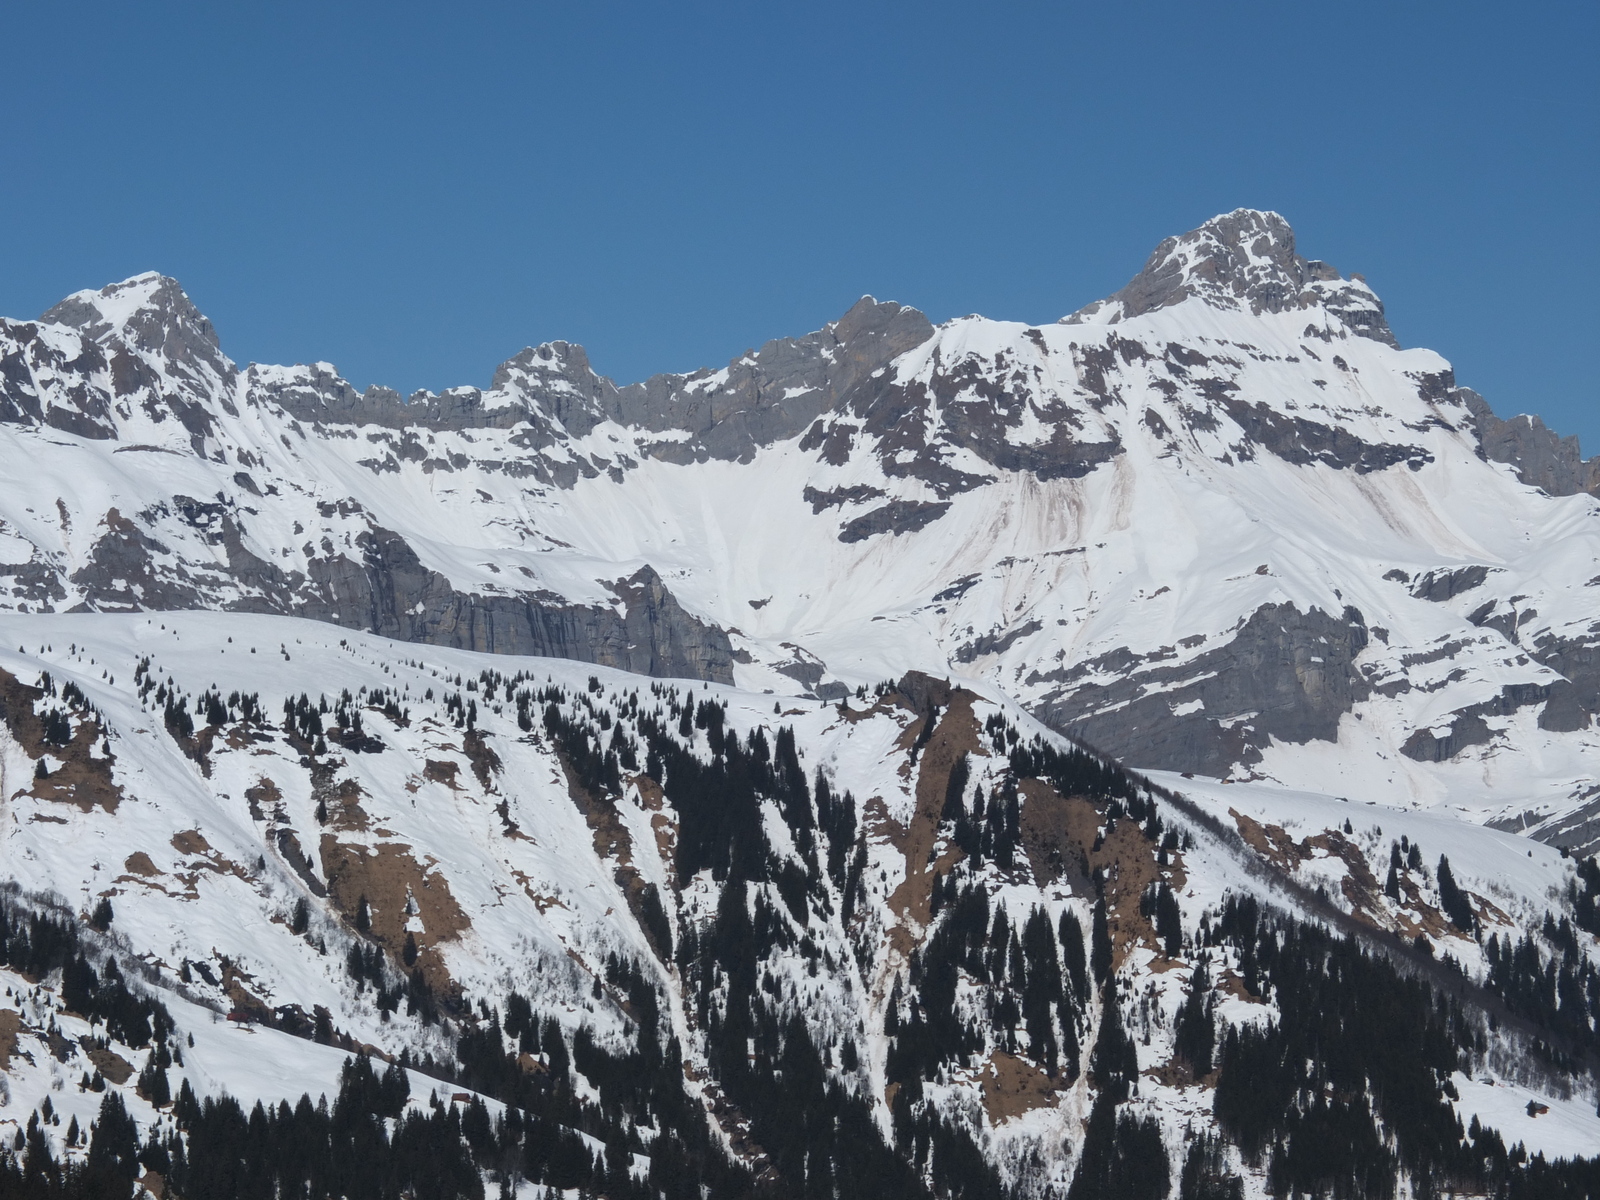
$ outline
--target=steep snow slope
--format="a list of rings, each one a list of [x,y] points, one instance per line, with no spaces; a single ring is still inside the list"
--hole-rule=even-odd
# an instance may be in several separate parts
[[[27,485],[0,496],[0,555],[15,611],[211,608],[288,612],[413,640],[500,652],[557,654],[628,669],[829,697],[912,668],[987,678],[1049,722],[1142,767],[1273,782],[1449,811],[1581,849],[1600,841],[1595,784],[1600,504],[1590,495],[1549,496],[1485,454],[1482,404],[1432,351],[1400,349],[1365,281],[1300,257],[1281,217],[1242,209],[1162,244],[1128,288],[1053,325],[1034,327],[970,317],[933,327],[915,311],[866,299],[825,331],[771,344],[720,369],[616,388],[565,342],[523,351],[498,369],[491,387],[417,396],[356,392],[328,365],[235,368],[175,282],[152,275],[67,299],[38,323],[5,323],[0,462]]]
[[[1381,960],[1463,996],[1483,1048],[1452,1052],[1454,1111],[1550,1157],[1589,1153],[1597,1142],[1589,1012],[1565,1070],[1530,1052],[1533,1037],[1563,1039],[1472,988],[1489,973],[1488,938],[1537,939],[1545,913],[1572,911],[1573,863],[1550,848],[1440,815],[1258,785],[1157,776],[1155,789],[1096,766],[986,683],[915,676],[834,704],[689,681],[659,681],[583,664],[411,645],[281,616],[185,612],[0,616],[0,858],[16,884],[86,917],[109,897],[120,948],[194,1041],[177,1076],[246,1098],[293,1098],[302,1084],[254,1064],[262,1040],[308,1090],[332,1090],[341,1055],[280,1032],[428,1063],[435,1078],[451,1078],[463,1032],[493,1030],[517,991],[575,1048],[581,1037],[622,1056],[651,1023],[618,963],[631,963],[659,999],[659,1040],[682,1048],[682,1089],[738,1162],[792,1183],[771,1101],[738,1072],[724,1043],[738,1004],[755,1004],[750,1056],[799,1072],[792,1048],[808,1038],[824,1078],[861,1103],[864,1125],[949,1189],[963,1132],[994,1181],[1025,1196],[1059,1195],[1092,1159],[1089,1114],[1123,1082],[1125,1118],[1152,1117],[1175,1179],[1189,1152],[1185,1126],[1210,1125],[1227,1083],[1186,1066],[1177,1046],[1184,1005],[1198,993],[1221,1030],[1287,1020],[1288,964],[1254,983],[1254,942],[1229,942],[1240,899],[1372,939]],[[95,1098],[75,1091],[78,1049],[50,1059],[49,1025],[75,1039],[92,1030],[51,1005],[57,983],[9,979],[31,1064],[16,1066],[9,1118],[21,1124],[48,1087],[60,1111],[86,1118]],[[981,903],[980,944],[949,976],[964,1049],[929,1061],[913,1030],[934,1029],[941,954]],[[1450,923],[1434,867],[1443,853],[1474,910],[1477,938]],[[1073,977],[1068,916],[1097,961],[1103,927],[1108,985]],[[1228,1146],[1223,1157],[1253,1195],[1265,1195],[1271,1161]],[[1400,835],[1427,857],[1403,868],[1393,897],[1377,887]],[[1123,1024],[1131,1033],[1132,1074],[1095,1056]],[[609,1085],[577,1056],[573,1087],[609,1107]],[[548,1032],[517,1069],[538,1080],[554,1069]],[[1048,964],[1057,964],[1055,1006],[1025,1014]],[[376,955],[378,980],[354,978],[351,951]],[[1575,962],[1600,962],[1595,936],[1579,930]],[[453,1087],[417,1073],[412,1103]],[[730,924],[751,939],[746,958],[729,952]],[[413,1010],[405,989],[438,1009],[431,1023]],[[1169,889],[1176,926],[1150,904]],[[142,1125],[157,1117],[148,1103],[129,1101]],[[717,791],[716,778],[767,781]],[[110,1046],[135,1067],[146,1052]]]

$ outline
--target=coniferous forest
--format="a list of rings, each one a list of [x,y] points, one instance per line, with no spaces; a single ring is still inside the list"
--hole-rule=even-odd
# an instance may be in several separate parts
[[[1600,867],[1586,859],[1542,922],[1513,939],[1487,933],[1444,856],[1431,873],[1443,920],[1481,943],[1489,968],[1480,980],[1424,944],[1366,931],[1335,913],[1232,887],[1219,904],[1186,913],[1182,865],[1218,823],[1086,748],[1025,735],[998,710],[978,723],[965,696],[911,681],[840,701],[840,715],[899,714],[907,773],[920,772],[918,870],[921,935],[904,942],[875,1009],[854,1003],[889,937],[874,897],[868,806],[829,772],[805,766],[803,744],[782,713],[739,730],[725,702],[659,685],[645,695],[488,674],[440,697],[444,716],[488,765],[479,716],[503,705],[527,740],[549,746],[596,837],[628,789],[656,788],[673,815],[672,875],[699,883],[700,905],[639,880],[626,895],[647,952],[607,951],[590,998],[622,1020],[623,1040],[559,1019],[536,990],[467,995],[431,976],[414,933],[384,941],[364,892],[337,926],[317,925],[304,898],[283,919],[299,939],[338,937],[349,988],[388,1023],[417,1032],[416,1049],[378,1056],[339,1030],[324,1010],[230,1013],[343,1055],[336,1091],[268,1104],[196,1092],[181,1068],[193,1043],[164,1001],[162,972],[126,954],[112,900],[85,916],[13,888],[0,896],[0,962],[37,1010],[88,1022],[84,1050],[140,1052],[132,1093],[93,1068],[67,1079],[75,1094],[99,1097],[93,1120],[63,1127],[53,1101],[38,1103],[0,1149],[0,1195],[128,1200],[142,1189],[183,1200],[385,1200],[564,1194],[625,1200],[818,1200],[1231,1199],[1262,1191],[1274,1197],[1492,1196],[1509,1200],[1595,1196],[1600,1159],[1550,1159],[1455,1109],[1456,1085],[1510,1045],[1551,1078],[1586,1079],[1600,1048],[1600,988],[1587,947],[1597,930]],[[1038,1158],[998,1158],[994,1138],[1010,1101],[994,1086],[977,1112],[957,1089],[1004,1072],[1044,1099],[1076,1093],[1087,1107],[1062,1173]],[[282,730],[313,764],[333,744],[357,754],[385,752],[350,697],[285,702]],[[185,696],[140,668],[170,738],[191,749],[202,732],[266,725],[255,696]],[[1173,1135],[1149,1100],[1157,1087],[1186,1088],[1205,1108]],[[1173,969],[1178,1001],[1168,1012],[1130,957],[1135,947]],[[1391,886],[1424,875],[1419,849],[1394,844]],[[388,694],[367,698],[396,727],[412,715]],[[64,714],[43,727],[58,746],[75,736]],[[1032,819],[1028,804],[1056,803],[1054,823]]]

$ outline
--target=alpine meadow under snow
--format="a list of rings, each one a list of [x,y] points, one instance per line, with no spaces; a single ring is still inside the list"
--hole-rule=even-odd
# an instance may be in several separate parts
[[[1280,216],[1241,209],[1163,243],[1124,290],[1045,327],[966,318],[935,326],[913,309],[865,298],[825,330],[753,349],[725,367],[617,387],[566,342],[522,350],[481,390],[356,392],[330,364],[237,367],[177,283],[154,273],[69,297],[37,320],[0,322],[0,1144],[0,1194],[35,1197],[526,1197],[1051,1200],[1329,1196],[1585,1197],[1600,1189],[1600,729],[1600,465],[1532,419],[1502,420],[1431,351],[1401,348],[1367,282],[1300,256]]]

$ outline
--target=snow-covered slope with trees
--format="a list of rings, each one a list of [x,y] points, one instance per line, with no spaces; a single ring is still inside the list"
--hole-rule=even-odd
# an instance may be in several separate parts
[[[0,776],[0,1185],[42,1197],[128,1195],[133,1177],[178,1196],[600,1193],[616,1200],[728,1197],[1215,1198],[1266,1194],[1576,1196],[1595,1186],[1600,1012],[1600,745],[1600,509],[1576,446],[1492,414],[1431,351],[1401,349],[1367,283],[1300,256],[1281,217],[1241,209],[1164,243],[1121,292],[1044,327],[966,318],[935,327],[915,310],[866,298],[828,328],[707,370],[617,387],[565,342],[523,350],[480,388],[411,396],[352,388],[331,365],[237,367],[175,281],[153,274],[68,298],[38,320],[0,326]]]
[[[231,1094],[248,1107],[338,1091],[345,1057],[358,1050],[405,1067],[411,1118],[390,1118],[396,1156],[435,1119],[466,1122],[460,1176],[605,1191],[773,1190],[775,1194],[1162,1195],[1186,1173],[1253,1195],[1347,1178],[1532,1188],[1515,1147],[1550,1160],[1591,1153],[1600,1135],[1593,1075],[1599,880],[1550,848],[1444,816],[1242,784],[1134,777],[1062,740],[986,684],[912,674],[839,701],[800,700],[576,664],[407,645],[289,617],[184,613],[0,617],[6,942],[7,1119],[21,1128],[42,1103],[54,1158],[87,1161],[64,1131],[104,1121],[108,1092],[131,1113],[144,1163],[193,1196],[219,1135],[177,1097]],[[59,972],[30,966],[29,911],[77,931]],[[1260,1074],[1307,1031],[1309,998],[1325,1025],[1309,1076]],[[1309,1138],[1366,1129],[1351,1156],[1297,1156],[1291,1100]],[[141,1026],[122,992],[165,1007]],[[1561,995],[1538,991],[1547,964]]]

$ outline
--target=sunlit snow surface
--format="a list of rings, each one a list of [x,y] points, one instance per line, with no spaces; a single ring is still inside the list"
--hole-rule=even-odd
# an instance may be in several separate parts
[[[1463,403],[1420,383],[1449,370],[1440,356],[1357,337],[1320,309],[1251,315],[1191,300],[1119,323],[1033,327],[972,317],[951,321],[884,370],[907,388],[971,376],[949,404],[986,404],[984,387],[1026,393],[1009,445],[1045,444],[1065,421],[1079,444],[1117,443],[1122,451],[1077,479],[998,469],[944,430],[931,404],[900,423],[921,429],[946,468],[990,481],[949,496],[949,511],[919,531],[840,542],[841,526],[889,500],[935,501],[932,485],[896,472],[853,412],[827,413],[823,421],[858,429],[845,460],[830,462],[796,438],[753,448],[741,461],[666,462],[655,453],[690,436],[601,422],[580,437],[562,433],[537,452],[522,447],[517,429],[414,430],[415,453],[400,454],[400,430],[292,419],[262,387],[333,377],[330,367],[251,367],[227,382],[206,365],[179,382],[215,422],[202,455],[172,415],[131,400],[112,404],[113,439],[85,438],[48,428],[0,424],[0,470],[28,484],[0,493],[0,561],[49,565],[67,591],[49,604],[64,611],[80,600],[72,581],[117,512],[152,533],[156,568],[177,571],[217,607],[259,607],[265,600],[229,573],[220,516],[186,519],[176,498],[216,505],[237,525],[242,549],[293,575],[336,553],[360,559],[360,537],[374,527],[396,531],[458,590],[487,596],[536,591],[588,605],[617,605],[610,583],[651,564],[688,611],[731,632],[741,686],[793,693],[799,686],[775,667],[803,656],[851,688],[915,669],[985,677],[1028,706],[1052,699],[1061,673],[1122,649],[1173,667],[1225,645],[1242,620],[1266,604],[1338,614],[1351,605],[1375,632],[1356,664],[1376,689],[1343,718],[1337,741],[1269,745],[1255,775],[1396,805],[1443,806],[1473,821],[1548,815],[1578,803],[1600,763],[1600,731],[1538,729],[1539,703],[1488,719],[1492,737],[1442,763],[1413,761],[1399,749],[1417,730],[1445,731],[1457,709],[1494,700],[1507,685],[1547,685],[1560,678],[1527,653],[1546,639],[1591,638],[1600,568],[1600,504],[1587,495],[1552,499],[1481,457]],[[1315,422],[1362,446],[1415,448],[1413,459],[1375,470],[1288,461],[1252,440],[1202,393],[1220,378],[1225,395],[1288,419]],[[1440,604],[1414,597],[1405,579],[1474,563],[1489,570],[1485,583]],[[150,276],[93,300],[114,329],[137,316]],[[1096,350],[1111,353],[1111,403],[1089,391],[1082,363]],[[814,510],[803,494],[857,487],[874,498]],[[512,373],[483,409],[531,404]],[[527,465],[572,467],[575,486],[539,483]],[[1172,345],[1208,360],[1177,377],[1163,354]],[[70,402],[47,372],[33,381],[46,407]],[[1486,603],[1515,624],[1516,641],[1478,619]],[[1073,683],[1115,682],[1118,668]]]

